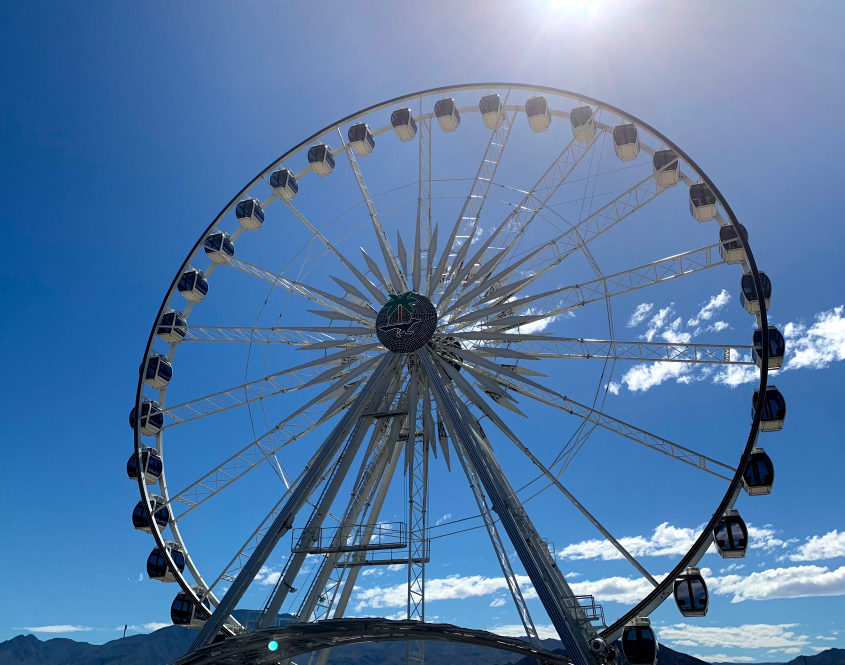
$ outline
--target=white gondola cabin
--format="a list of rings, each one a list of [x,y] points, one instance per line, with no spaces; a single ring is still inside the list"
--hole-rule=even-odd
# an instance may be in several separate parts
[[[358,123],[350,127],[348,131],[348,139],[349,143],[355,151],[357,155],[362,156],[370,155],[375,147],[375,140],[367,124],[365,123]]]
[[[760,302],[756,290],[752,273],[748,273],[743,275],[741,279],[741,293],[740,302],[745,310],[749,313],[753,315],[760,313]],[[759,272],[760,279],[766,308],[768,310],[770,306],[770,302],[772,291],[772,285],[770,280],[765,273]]]
[[[713,536],[717,549],[722,558],[743,558],[746,554],[748,543],[748,530],[737,510],[728,509],[717,523],[714,529]]]
[[[329,146],[325,144],[317,144],[309,149],[307,156],[308,161],[314,171],[318,176],[323,177],[330,175],[335,167],[335,159]]]
[[[164,418],[160,404],[156,401],[144,400],[141,405],[140,431],[143,435],[150,436],[154,436],[162,429],[164,422]],[[129,416],[129,422],[130,428],[134,429],[136,421],[136,410],[133,406]]]
[[[755,448],[752,450],[750,459],[743,473],[743,487],[748,494],[752,496],[770,494],[773,486],[774,476],[774,472],[773,465],[769,457],[762,448]]]
[[[164,357],[158,354],[154,354],[149,360],[144,377],[145,383],[152,388],[157,389],[164,388],[171,380],[173,372],[171,363]],[[145,370],[142,364],[139,369],[139,374]]]
[[[653,166],[656,182],[662,187],[670,187],[675,185],[679,182],[680,172],[680,168],[678,155],[673,150],[664,149],[655,151],[653,158]]]
[[[177,288],[181,295],[191,302],[198,302],[204,299],[208,292],[208,282],[204,275],[200,270],[190,269],[183,273],[178,283]]]
[[[622,161],[630,161],[634,160],[638,157],[640,150],[640,144],[638,135],[638,131],[635,125],[629,123],[616,126],[613,131],[613,137],[614,145],[617,157]]]
[[[686,617],[704,617],[707,613],[709,602],[707,587],[699,569],[695,567],[688,567],[674,582],[674,598],[679,611]]]
[[[699,222],[707,222],[715,219],[717,212],[717,200],[715,195],[709,187],[704,182],[691,185],[689,193],[689,203],[690,211],[694,218]]]
[[[654,633],[650,626],[650,620],[646,617],[636,617],[624,627],[621,642],[623,654],[630,665],[656,665],[658,656],[658,644]]]
[[[167,583],[176,582],[176,576],[172,570],[168,565],[165,557],[160,549],[157,547],[152,550],[147,560],[146,569],[150,579]],[[165,549],[172,559],[179,573],[183,573],[185,566],[185,559],[181,548],[175,543],[165,541]]]
[[[198,608],[193,603],[188,595],[183,592],[178,593],[171,606],[171,619],[174,625],[180,625],[189,628],[200,628],[206,621],[206,615]],[[192,585],[192,589],[196,595],[202,599],[201,601],[204,607],[211,611],[211,606],[209,600],[203,597],[203,591],[198,587]]]
[[[283,200],[290,201],[295,197],[298,191],[298,184],[294,175],[290,169],[280,169],[271,173],[270,180],[270,184],[276,196]]]
[[[218,232],[210,235],[206,238],[203,247],[205,252],[212,262],[219,264],[226,264],[234,257],[235,253],[234,245],[227,233]]]
[[[741,263],[746,260],[746,252],[744,247],[740,240],[736,228],[732,225],[720,227],[719,231],[720,247],[720,255],[725,262],[729,264],[736,264]],[[747,232],[744,226],[739,225],[747,239]]]
[[[174,344],[181,342],[187,335],[187,323],[181,312],[171,311],[162,315],[157,331],[157,335],[163,340],[169,343]]]
[[[401,108],[394,111],[391,115],[391,124],[399,140],[405,142],[413,140],[417,132],[417,126],[410,108]]]
[[[153,509],[154,518],[159,530],[163,529],[168,525],[170,515],[169,510],[162,497],[150,494],[149,496]],[[149,533],[153,532],[147,509],[143,502],[139,501],[136,505],[133,511],[132,516],[133,527],[137,530]]]
[[[435,115],[441,128],[445,132],[451,132],[456,131],[460,123],[460,117],[457,106],[454,99],[450,98],[445,98],[437,101],[434,107]]]
[[[773,370],[782,368],[785,352],[785,340],[783,336],[777,328],[773,326],[768,326],[768,344],[769,348],[768,361],[768,369]],[[755,330],[753,336],[753,354],[756,365],[762,369],[762,352],[763,348],[762,339],[762,332],[759,330]]]
[[[783,427],[786,414],[786,405],[785,400],[779,390],[773,385],[767,385],[766,392],[762,405],[762,417],[760,423],[760,432],[780,431]],[[757,407],[759,396],[759,388],[753,393],[751,414],[753,419]]]
[[[141,462],[140,469],[144,476],[145,484],[149,485],[157,483],[163,471],[163,465],[162,460],[155,449],[143,447],[140,454]],[[136,481],[138,476],[139,468],[135,453],[133,453],[128,460],[126,467],[127,475],[131,480]]]
[[[236,207],[236,216],[240,224],[248,231],[256,231],[264,224],[265,214],[258,199],[248,198],[239,202]]]
[[[543,96],[536,96],[527,100],[525,104],[525,112],[528,119],[529,125],[534,132],[545,132],[550,126],[552,118],[547,101]]]
[[[588,143],[596,138],[596,125],[593,111],[588,105],[574,108],[570,114],[570,120],[574,137],[579,143]]]
[[[504,111],[498,94],[492,93],[481,98],[479,105],[479,109],[486,127],[491,130],[497,129],[502,124]]]

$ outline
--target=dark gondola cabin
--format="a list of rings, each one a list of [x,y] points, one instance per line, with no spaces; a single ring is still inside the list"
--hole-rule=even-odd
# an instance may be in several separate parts
[[[135,507],[132,514],[132,520],[134,528],[147,533],[151,533],[152,529],[147,509],[142,502],[138,502]],[[154,495],[150,495],[150,500],[154,507],[154,519],[159,529],[164,529],[169,522],[170,513],[168,508],[164,505],[164,500],[160,497]]]
[[[655,178],[658,184],[663,187],[670,187],[676,185],[679,181],[680,171],[680,167],[678,155],[674,151],[667,149],[655,151],[653,158],[653,169],[655,174]]]
[[[785,349],[785,340],[783,336],[777,328],[773,326],[768,326],[768,345],[769,349],[768,362],[768,369],[772,370],[781,368],[783,364]],[[753,334],[753,356],[757,367],[762,368],[762,330],[755,330]]]
[[[197,302],[203,300],[208,292],[208,282],[203,273],[199,270],[191,269],[183,273],[177,285],[177,289],[181,295],[191,302]]]
[[[748,543],[748,530],[738,511],[734,510],[726,510],[724,515],[716,524],[713,535],[718,552],[724,558],[743,558],[746,554]]]
[[[234,256],[235,252],[234,245],[227,233],[216,232],[210,235],[205,241],[203,247],[210,260],[218,264],[227,264]]]
[[[206,615],[196,607],[191,600],[184,592],[179,592],[171,605],[171,619],[174,625],[178,625],[185,626],[189,628],[199,628],[206,622]],[[211,606],[209,600],[204,598],[201,602],[207,609],[211,610]],[[200,589],[194,587],[194,592],[199,596]]]
[[[143,435],[150,436],[154,436],[162,429],[164,422],[164,417],[159,403],[154,401],[145,400],[141,405],[141,409],[140,430]],[[129,416],[129,423],[131,428],[134,429],[136,420],[136,410],[133,406]]]
[[[634,160],[638,157],[640,150],[640,145],[638,135],[638,131],[635,125],[629,123],[616,126],[613,131],[613,135],[614,145],[617,157],[622,161],[630,161]]]
[[[168,566],[165,557],[157,546],[152,551],[147,560],[146,567],[147,572],[150,579],[167,583],[176,581],[176,577],[172,571]],[[177,568],[180,574],[184,571],[185,565],[185,558],[179,546],[174,543],[167,542],[165,546]]]
[[[335,167],[335,159],[329,146],[325,144],[317,144],[309,149],[307,156],[308,161],[314,171],[318,176],[323,177],[330,175]]]
[[[746,260],[746,252],[740,240],[736,228],[732,225],[720,227],[719,231],[720,247],[720,255],[725,262],[729,264],[737,264]],[[747,238],[747,233],[744,226],[740,225]]]
[[[365,123],[358,123],[350,127],[348,131],[348,141],[358,155],[363,156],[369,155],[373,150],[375,146],[375,140],[367,124]]]
[[[290,201],[295,197],[298,191],[298,184],[292,171],[288,169],[280,169],[271,173],[270,180],[270,184],[276,196],[283,200]]]
[[[780,431],[783,427],[786,413],[786,407],[785,400],[782,395],[773,384],[766,387],[765,398],[762,405],[762,416],[760,424],[760,432]],[[759,393],[759,389],[754,391],[752,402],[752,419],[757,408]]]
[[[754,282],[753,275],[749,273],[743,275],[741,279],[741,295],[740,302],[745,310],[754,316],[760,312],[760,303]],[[763,271],[759,273],[766,309],[769,310],[772,291],[772,285],[770,280]]]
[[[552,118],[548,104],[546,99],[540,95],[527,100],[525,106],[525,112],[528,119],[529,125],[534,132],[545,132],[550,126]]]
[[[479,109],[486,127],[492,130],[496,129],[502,124],[504,111],[498,94],[492,93],[481,98],[479,105]]]
[[[435,115],[441,128],[445,132],[452,132],[456,130],[460,123],[460,116],[454,99],[450,98],[446,98],[437,101],[434,107]]]
[[[587,143],[595,139],[596,133],[596,128],[593,110],[588,106],[583,106],[573,109],[570,115],[570,120],[574,137],[579,143]]]
[[[394,111],[391,115],[391,124],[399,140],[405,142],[413,140],[417,132],[417,126],[410,108],[401,108]]]
[[[762,448],[753,448],[750,459],[743,473],[743,486],[746,492],[752,496],[770,494],[773,486],[774,476],[774,469],[771,460]]]
[[[706,585],[698,567],[689,567],[674,581],[674,595],[675,601],[682,615],[686,617],[705,617],[708,609],[708,593]]]
[[[654,633],[650,626],[650,620],[645,617],[637,617],[624,627],[621,643],[624,655],[630,665],[656,665],[658,656],[658,644]]]
[[[146,384],[155,389],[160,389],[165,387],[171,380],[173,373],[172,366],[165,357],[155,354],[149,360],[144,378]],[[143,364],[139,369],[139,374],[145,370]]]
[[[162,473],[163,469],[162,459],[154,449],[144,447],[140,454],[141,462],[140,467],[144,477],[145,484],[149,485],[157,483]],[[127,462],[126,469],[128,477],[133,480],[137,480],[138,468],[137,460],[134,452]]]
[[[163,314],[157,329],[157,335],[163,340],[172,344],[181,342],[187,335],[187,323],[181,312],[171,311]]]
[[[706,222],[711,221],[716,218],[717,210],[717,200],[714,194],[705,183],[697,183],[690,186],[689,199],[690,212],[698,222]]]
[[[265,214],[258,199],[248,198],[239,202],[236,207],[236,216],[241,225],[248,231],[256,231],[264,224]]]

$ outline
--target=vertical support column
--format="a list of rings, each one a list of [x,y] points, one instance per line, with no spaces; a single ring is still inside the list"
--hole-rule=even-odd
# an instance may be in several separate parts
[[[425,599],[425,564],[427,543],[426,517],[427,513],[428,465],[428,454],[429,442],[425,439],[424,416],[423,410],[418,402],[417,408],[412,411],[416,417],[409,424],[409,442],[410,452],[408,470],[408,591],[407,614],[408,620],[425,621],[424,603]],[[409,640],[407,644],[406,665],[424,665],[424,642],[420,640]],[[427,393],[428,387],[422,386]]]

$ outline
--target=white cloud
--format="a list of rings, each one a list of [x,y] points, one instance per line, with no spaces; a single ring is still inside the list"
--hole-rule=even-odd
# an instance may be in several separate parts
[[[607,391],[614,395],[618,395],[620,391],[621,385],[622,384],[612,381],[604,386],[607,390]]]
[[[707,332],[720,332],[730,327],[729,323],[722,321],[718,321],[703,329]]]
[[[633,328],[640,324],[650,313],[654,307],[653,303],[643,303],[638,305],[627,323],[627,328]]]
[[[127,632],[151,632],[173,625],[172,623],[153,622],[149,622],[138,625],[131,625],[127,626]],[[123,626],[118,626],[115,630],[123,631]]]
[[[747,656],[729,656],[721,653],[719,654],[695,654],[692,656],[710,663],[748,663],[757,661],[756,657]]]
[[[685,554],[691,547],[700,532],[690,528],[677,528],[665,522],[656,527],[652,535],[648,538],[641,536],[625,537],[618,539],[621,545],[634,557],[649,556],[665,556]],[[558,553],[558,557],[565,560],[578,560],[600,558],[604,560],[616,560],[624,558],[621,554],[609,541],[602,539],[594,539],[568,545]]]
[[[790,539],[785,541],[776,537],[777,532],[772,526],[767,524],[762,527],[754,527],[749,523],[748,528],[750,549],[764,549],[767,553],[777,547],[785,547],[797,541],[796,539]]]
[[[742,569],[745,567],[745,564],[732,563],[726,567],[719,570],[720,573],[724,573]]]
[[[385,572],[379,568],[373,567],[374,568],[365,569],[361,574],[362,577],[373,576],[382,576]]]
[[[452,517],[452,513],[446,513],[441,517],[436,520],[436,525],[439,525]]]
[[[680,330],[683,324],[683,318],[679,317],[666,327],[666,328],[660,335],[668,342],[672,344],[685,344],[690,342],[692,338],[692,334],[687,332],[681,332]]]
[[[91,627],[75,625],[68,625],[53,625],[30,627],[25,627],[25,629],[31,632],[48,633],[62,633],[83,632],[92,631]]]
[[[805,646],[810,638],[806,635],[796,635],[792,629],[799,624],[749,624],[732,627],[712,627],[680,623],[656,628],[659,641],[682,646],[757,649],[764,648],[784,648]],[[726,660],[720,655],[705,656],[709,662],[719,661],[728,662],[743,662]]]
[[[839,533],[836,529],[822,536],[815,536],[807,539],[807,542],[797,548],[795,552],[789,555],[788,558],[793,561],[813,561],[838,557],[845,556],[845,532]]]
[[[802,324],[790,323],[782,330],[791,355],[784,369],[799,369],[803,368],[824,369],[832,362],[845,360],[845,318],[843,314],[844,307],[840,306],[817,314],[815,323],[808,329]]]
[[[281,576],[281,572],[275,571],[271,568],[266,566],[263,566],[255,577],[255,581],[256,581],[263,585],[275,585]]]
[[[646,332],[639,337],[644,340],[651,342],[656,335],[665,324],[669,316],[673,311],[674,302],[667,307],[659,310],[657,314],[650,320]]]
[[[845,595],[845,566],[832,571],[825,567],[811,565],[784,568],[768,569],[743,577],[739,575],[728,575],[724,577],[708,578],[708,583],[716,595],[733,595],[731,603],[738,603],[747,600],[766,600],[778,598],[790,598]]]
[[[708,321],[721,309],[730,301],[731,297],[726,289],[722,289],[720,293],[711,297],[699,312],[698,315],[690,319],[687,324],[689,326],[698,326],[703,321]]]
[[[631,578],[616,576],[599,580],[570,583],[570,586],[576,595],[592,595],[598,602],[615,602],[627,605],[632,605],[641,600],[655,587],[643,577]],[[655,576],[655,579],[662,580],[665,575]]]
[[[635,392],[640,391],[644,392],[669,380],[674,379],[679,381],[691,375],[692,369],[688,364],[667,361],[663,362],[645,363],[636,365],[629,370],[621,377],[620,381],[625,384],[630,391]]]
[[[492,607],[501,607],[505,605],[506,603],[505,599],[502,597],[497,597],[492,600],[489,606]]]
[[[496,626],[488,629],[489,631],[499,635],[515,637],[523,637],[526,635],[524,626],[521,624],[509,624]],[[540,639],[560,639],[552,624],[534,624]]]
[[[715,374],[713,378],[713,383],[725,385],[733,389],[746,383],[755,382],[759,382],[759,369],[754,365],[730,365],[725,367]],[[751,353],[742,358],[736,349],[730,349],[730,357],[732,361],[751,361]]]
[[[388,565],[388,571],[393,572],[399,571],[404,569],[406,567],[402,564],[390,564],[392,565]]]

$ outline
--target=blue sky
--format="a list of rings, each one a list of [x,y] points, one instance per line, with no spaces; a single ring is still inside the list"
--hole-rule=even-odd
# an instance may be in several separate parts
[[[782,660],[830,646],[845,648],[845,503],[835,470],[843,467],[840,406],[845,334],[842,305],[842,194],[843,9],[834,3],[717,5],[598,1],[591,4],[539,1],[506,3],[365,3],[311,7],[279,3],[9,4],[0,7],[3,107],[0,123],[6,249],[2,266],[4,374],[2,408],[6,506],[0,519],[9,546],[3,549],[0,640],[25,632],[106,642],[126,623],[139,632],[167,622],[174,587],[147,580],[143,565],[153,540],[132,530],[129,517],[138,491],[123,473],[132,438],[126,423],[145,340],[163,295],[200,231],[257,171],[311,133],[360,108],[414,90],[472,81],[524,81],[577,91],[629,111],[671,137],[705,169],[749,231],[757,262],[775,283],[771,320],[782,327],[795,351],[774,381],[789,401],[787,426],[761,441],[778,467],[772,496],[742,499],[738,507],[755,530],[753,548],[737,569],[711,553],[702,560],[714,595],[707,619],[683,619],[669,602],[653,615],[662,641],[706,659]],[[719,483],[599,433],[562,478],[656,574],[665,573],[717,503]],[[742,376],[646,369],[620,363],[615,369],[606,410],[668,438],[731,463],[747,433],[751,386]],[[669,340],[724,321],[701,340],[749,344],[752,322],[738,304],[738,268],[626,295],[613,304],[617,338]],[[518,622],[482,530],[433,541],[427,617],[502,632]],[[640,589],[626,563],[607,559],[592,530],[548,491],[529,505],[579,592],[597,594],[611,618],[624,612]],[[234,489],[184,526],[191,548],[210,570],[221,567],[278,495],[279,480],[265,468],[250,487]],[[598,260],[607,273],[714,241],[687,215],[679,190],[655,213],[654,227],[626,229],[603,245]],[[180,357],[171,399],[190,399],[261,375],[264,360],[218,346]],[[264,424],[239,412],[173,437],[173,482],[206,468]],[[244,325],[277,320],[285,299],[241,275],[221,280],[193,324]],[[244,258],[280,271],[305,240],[293,219],[275,210]],[[442,459],[432,465],[431,525],[475,514],[458,470],[447,475]],[[383,570],[361,578],[351,606],[358,612],[396,614],[404,572]],[[540,458],[550,462],[578,423],[564,414],[533,410],[530,430],[510,415]],[[365,164],[374,193],[410,182],[399,145],[387,134]],[[589,361],[560,361],[548,385],[590,403],[603,369]],[[459,178],[477,161],[480,120],[466,117],[458,137],[476,150],[436,161],[447,140],[435,129],[434,177]],[[325,225],[357,201],[346,163],[324,185],[333,196],[301,204]],[[565,128],[559,122],[543,144],[515,155],[507,183],[528,188],[539,174],[516,167],[547,162]],[[555,320],[546,330],[562,336],[604,336],[604,311]],[[494,444],[516,487],[531,479],[531,471],[504,442]],[[361,210],[329,227],[340,236],[365,222]],[[402,520],[401,488],[382,517]],[[308,455],[293,450],[283,463],[295,474]],[[285,398],[267,406],[269,420],[297,403]],[[267,365],[283,367],[304,354],[278,352]],[[266,586],[245,597],[245,607],[264,603]],[[548,624],[538,600],[530,600],[536,623]],[[455,183],[442,185],[441,196],[467,194]],[[566,201],[579,212],[583,182]],[[590,272],[583,260],[570,274],[577,282]],[[294,305],[299,325],[318,323]],[[328,289],[324,273],[314,270],[313,283]],[[263,573],[266,580],[283,564],[280,557]],[[455,219],[445,198],[437,212]],[[683,225],[672,226],[672,203]]]

